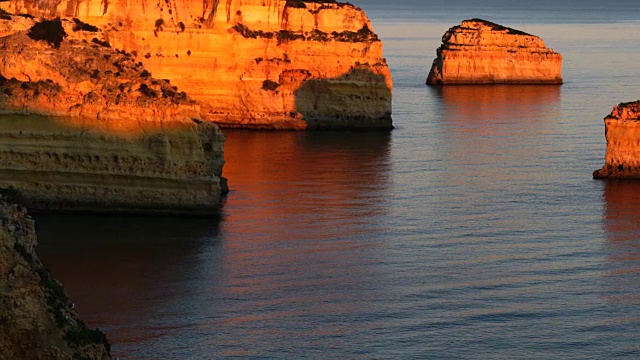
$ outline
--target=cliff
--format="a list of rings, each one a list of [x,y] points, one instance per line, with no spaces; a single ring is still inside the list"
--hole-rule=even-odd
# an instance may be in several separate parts
[[[460,25],[451,28],[442,36],[442,44],[437,50],[437,56],[433,63],[427,79],[427,84],[432,85],[463,84],[562,84],[562,59],[561,55],[546,47],[542,39],[536,36],[480,19],[464,20]]]
[[[0,195],[0,323],[0,358],[5,359],[110,359],[109,345],[104,334],[98,330],[89,330],[79,318],[61,285],[54,279],[35,254],[36,240],[34,223],[23,207],[9,204]]]
[[[621,103],[614,107],[610,115],[604,118],[605,128],[605,135],[607,143],[604,166],[593,173],[593,178],[640,178],[640,141],[640,100],[627,103]]]
[[[168,81],[153,78],[147,70],[128,53],[112,49],[109,44],[94,37],[98,30],[87,24],[77,21],[55,20],[39,22],[27,16],[4,16],[0,21],[5,36],[0,39],[0,174],[0,187],[11,188],[20,194],[22,203],[33,211],[71,211],[213,215],[219,211],[221,193],[226,187],[221,176],[223,161],[223,136],[215,125],[191,119],[200,112],[200,106]]]
[[[135,62],[140,62],[157,78],[166,78],[203,104],[201,117],[225,127],[238,127],[284,129],[348,128],[391,128],[391,75],[382,54],[382,43],[372,31],[372,25],[362,10],[350,4],[329,2],[325,3],[294,0],[181,0],[147,1],[64,0],[52,2],[29,0],[10,0],[0,6],[11,13],[25,13],[37,16],[77,18],[98,27],[97,39],[132,54]]]

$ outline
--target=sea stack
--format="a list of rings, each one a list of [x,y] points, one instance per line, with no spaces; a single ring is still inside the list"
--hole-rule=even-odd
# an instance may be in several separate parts
[[[75,18],[95,26],[100,30],[93,36],[133,55],[135,62],[141,62],[156,78],[167,79],[203,105],[200,117],[226,127],[282,129],[391,128],[391,76],[382,52],[382,45],[365,13],[354,5],[332,1],[270,0],[230,0],[224,1],[192,0],[167,0],[150,3],[145,1],[65,0],[55,1],[9,0],[0,5],[6,11],[16,14],[27,14],[48,18]]]
[[[634,102],[622,103],[616,105],[610,115],[604,118],[605,128],[605,135],[607,143],[604,166],[593,173],[593,177],[597,179],[608,178],[640,178],[640,135],[640,100]]]
[[[2,323],[0,330],[0,359],[79,359],[106,360],[111,359],[110,346],[104,334],[100,330],[88,328],[79,318],[70,299],[59,282],[55,280],[39,259],[35,251],[37,242],[34,221],[26,212],[24,207],[6,202],[6,198],[0,196],[0,316]]]
[[[224,137],[216,125],[199,120],[200,105],[167,80],[156,78],[127,52],[113,49],[109,43],[96,39],[99,29],[78,20],[41,20],[28,16],[3,15],[0,19],[0,30],[5,34],[0,39],[0,169],[0,188],[9,189],[30,211],[59,212],[139,213],[143,214],[218,215],[222,194],[227,189],[222,175]]]
[[[433,63],[427,79],[427,85],[472,84],[562,84],[562,56],[546,46],[541,38],[521,31],[506,27],[481,19],[471,19],[449,29],[442,37],[442,44],[437,50],[437,56]]]

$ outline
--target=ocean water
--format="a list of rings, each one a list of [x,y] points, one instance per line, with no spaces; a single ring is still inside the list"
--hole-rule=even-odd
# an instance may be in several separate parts
[[[41,257],[65,285],[86,323],[106,331],[120,359],[628,359],[640,359],[640,181],[592,181],[591,172],[603,165],[605,146],[603,118],[619,102],[640,99],[640,4],[635,2],[553,1],[447,1],[361,1],[383,43],[394,80],[394,130],[390,133],[323,132],[319,133],[227,131],[226,172],[231,188],[220,220],[146,217],[37,216]],[[443,33],[462,19],[479,17],[541,36],[549,46],[564,54],[564,86],[486,86],[430,88],[423,84]]]

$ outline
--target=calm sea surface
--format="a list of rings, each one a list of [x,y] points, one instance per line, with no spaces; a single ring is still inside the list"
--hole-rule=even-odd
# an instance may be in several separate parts
[[[400,2],[360,1],[384,42],[386,56],[394,77],[394,130],[391,134],[367,133],[228,132],[225,171],[232,189],[219,222],[208,219],[38,216],[40,255],[66,287],[88,325],[105,329],[120,359],[300,359],[581,359],[640,358],[640,182],[605,182],[591,180],[591,172],[603,165],[605,147],[603,118],[617,102],[640,99],[640,6],[635,2],[529,2],[523,6],[514,1],[472,2]],[[430,88],[423,84],[443,33],[462,19],[480,17],[541,36],[549,46],[564,54],[564,86],[490,86]]]

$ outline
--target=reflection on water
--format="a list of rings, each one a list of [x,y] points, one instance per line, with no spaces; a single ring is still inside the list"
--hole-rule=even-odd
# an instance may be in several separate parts
[[[518,122],[524,120],[530,120],[532,115],[541,120],[559,115],[560,93],[562,87],[553,85],[473,85],[471,86],[448,86],[434,87],[433,91],[441,98],[445,106],[445,117],[449,119],[456,119],[462,121],[477,123],[483,123],[487,121],[496,122]]]
[[[368,225],[375,216],[383,216],[386,210],[383,205],[390,166],[388,157],[390,135],[383,133],[308,133],[287,132],[283,133],[226,131],[225,174],[232,190],[224,211],[227,216],[224,226],[244,221],[243,231],[254,231],[259,228],[261,233],[296,238],[301,230],[308,236],[326,237],[328,231],[345,236],[354,235],[343,231],[355,231]],[[338,219],[346,226],[327,229],[326,223]],[[297,227],[290,226],[293,218],[298,219]],[[284,233],[282,224],[288,224]],[[355,224],[363,226],[349,226]]]
[[[553,157],[557,156],[550,146],[560,121],[560,86],[479,85],[477,86],[459,86],[437,87],[432,90],[441,99],[442,107],[439,111],[441,120],[438,137],[441,141],[442,156],[448,156],[456,171],[463,167],[468,176],[455,178],[463,186],[480,191],[491,189],[497,190],[506,186],[517,186],[523,188],[541,186],[538,174],[540,164],[544,163],[548,166],[553,164]],[[520,168],[519,171],[505,171],[505,168]],[[549,177],[557,176],[557,172],[549,172]],[[561,147],[554,151],[563,151]]]
[[[608,239],[607,248],[610,284],[615,290],[611,292],[614,300],[632,304],[640,305],[640,182],[631,180],[606,181],[604,193],[605,204],[603,217]]]

